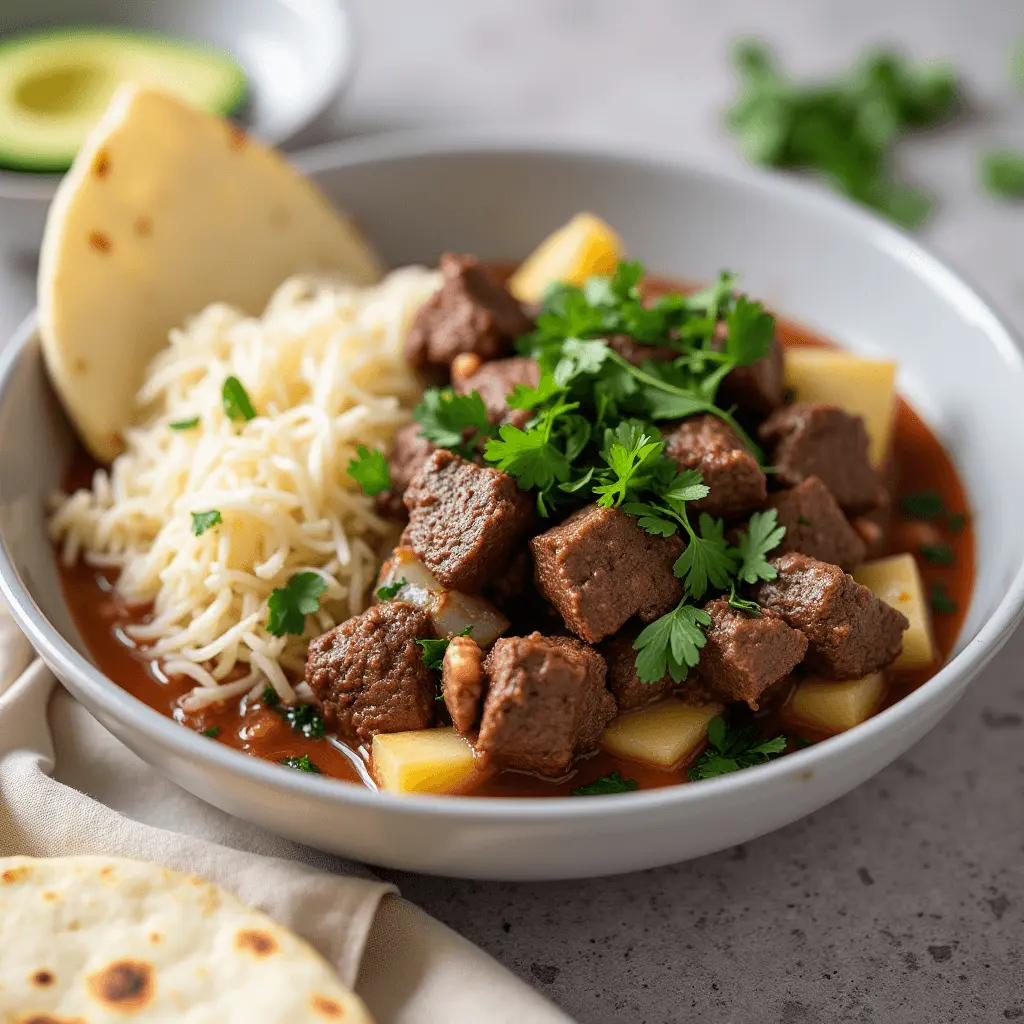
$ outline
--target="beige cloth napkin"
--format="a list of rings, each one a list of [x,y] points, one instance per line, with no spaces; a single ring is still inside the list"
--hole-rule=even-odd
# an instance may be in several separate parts
[[[336,967],[342,979],[361,995],[379,1024],[527,1024],[566,1024],[569,1019],[472,944],[397,896],[395,888],[352,864],[276,837],[212,808],[173,785],[119,743],[59,686],[42,663],[31,661],[31,649],[6,612],[0,609],[0,856],[19,854],[39,856],[106,854],[150,860],[212,879],[309,940]]]

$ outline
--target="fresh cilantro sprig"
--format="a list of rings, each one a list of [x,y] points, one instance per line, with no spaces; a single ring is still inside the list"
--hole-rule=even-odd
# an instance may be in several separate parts
[[[730,726],[720,717],[715,717],[708,723],[707,734],[709,745],[693,768],[689,772],[690,779],[695,781],[713,778],[767,762],[773,755],[784,753],[787,743],[786,737],[782,734],[769,739],[759,738],[751,724]]]
[[[314,705],[306,703],[283,706],[276,709],[295,731],[310,739],[320,739],[326,734],[326,727],[322,716]]]
[[[676,683],[681,683],[700,660],[700,651],[707,643],[706,637],[701,627],[711,625],[711,619],[707,612],[683,601],[672,611],[653,621],[642,630],[632,645],[637,652],[636,667],[640,680],[645,683],[653,683],[662,679],[668,672]]]
[[[453,637],[433,639],[419,639],[415,642],[421,646],[423,653],[423,660],[428,669],[439,671],[442,669],[444,657]],[[469,636],[473,628],[470,624],[454,636]]]
[[[435,445],[455,451],[467,458],[472,456],[480,439],[492,436],[497,430],[488,420],[486,407],[479,393],[474,391],[469,394],[459,394],[448,388],[443,389],[431,388],[424,393],[422,402],[414,411],[414,418],[421,426],[421,435]]]
[[[573,796],[606,795],[636,791],[639,787],[639,783],[635,780],[624,776],[617,770],[609,774],[599,777],[589,784],[574,788],[571,792]]]
[[[210,511],[191,512],[191,530],[193,534],[198,537],[214,526],[222,522],[222,513],[218,510],[208,510]]]
[[[270,633],[279,637],[288,634],[302,635],[305,627],[305,617],[319,611],[319,599],[327,588],[327,582],[318,573],[307,571],[293,575],[284,587],[274,589],[267,600],[269,613],[267,628]]]
[[[347,474],[359,483],[365,495],[374,496],[391,488],[390,472],[386,458],[380,450],[370,449],[364,445],[358,445],[355,457],[348,463]]]
[[[405,577],[402,577],[390,583],[383,585],[377,589],[376,594],[379,599],[383,601],[388,601],[394,599],[397,595],[408,583]]]
[[[295,770],[313,774],[322,774],[321,770],[316,764],[312,762],[307,753],[300,756],[291,756],[283,758],[280,763]]]

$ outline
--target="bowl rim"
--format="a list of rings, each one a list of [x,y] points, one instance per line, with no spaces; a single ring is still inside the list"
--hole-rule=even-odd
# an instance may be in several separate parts
[[[270,134],[254,133],[258,138],[270,145],[280,146],[306,129],[324,114],[333,101],[349,88],[356,73],[359,63],[359,31],[350,0],[277,0],[281,5],[306,21],[316,17],[324,37],[334,41],[333,72],[316,91],[307,93],[301,114],[292,118],[278,130]],[[0,201],[13,200],[48,203],[53,197],[65,173],[19,171],[0,167]],[[54,28],[87,26],[88,22],[71,19],[65,22],[52,22]],[[130,22],[112,27],[121,29],[149,31]]]
[[[749,797],[759,788],[770,789],[786,777],[834,767],[854,748],[867,745],[913,721],[927,705],[972,680],[1003,644],[1024,615],[1024,559],[1019,563],[998,605],[973,638],[923,686],[855,728],[761,766],[693,784],[667,786],[631,794],[627,801],[611,795],[580,800],[569,797],[473,797],[429,794],[399,795],[292,771],[206,739],[138,700],[101,672],[50,623],[23,584],[0,535],[0,589],[21,628],[59,675],[69,676],[100,710],[180,757],[228,773],[243,781],[278,793],[417,819],[442,815],[466,822],[551,823],[561,820],[589,821],[613,812],[623,821],[670,809],[677,812],[719,799]],[[521,156],[582,158],[622,168],[650,168],[687,177],[724,179],[769,201],[794,204],[844,230],[871,240],[885,257],[906,264],[984,331],[1009,371],[1024,379],[1024,358],[1015,335],[980,292],[908,234],[842,198],[783,175],[745,167],[720,167],[652,147],[626,153],[610,144],[473,132],[413,132],[328,144],[300,153],[294,162],[307,174],[439,155],[468,158],[506,153]],[[14,372],[37,335],[35,312],[27,317],[0,355],[0,406],[5,400]]]

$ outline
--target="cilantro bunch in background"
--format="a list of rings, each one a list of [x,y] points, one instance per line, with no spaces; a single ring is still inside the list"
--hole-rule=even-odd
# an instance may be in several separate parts
[[[888,49],[869,53],[852,71],[825,82],[806,84],[794,82],[783,73],[767,45],[756,41],[745,41],[736,47],[734,63],[740,86],[740,97],[727,113],[726,122],[747,160],[773,167],[816,171],[835,189],[907,227],[915,227],[928,218],[934,202],[925,190],[897,178],[890,164],[894,144],[908,131],[932,128],[952,118],[959,106],[960,81],[952,67],[943,61],[915,63]]]

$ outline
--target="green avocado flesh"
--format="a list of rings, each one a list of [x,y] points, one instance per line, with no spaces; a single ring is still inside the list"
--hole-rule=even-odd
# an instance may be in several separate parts
[[[244,72],[234,59],[218,49],[144,33],[88,28],[44,31],[16,36],[0,44],[0,167],[24,171],[51,172],[67,170],[86,134],[105,109],[114,90],[123,82],[134,81],[168,91],[204,110],[225,115],[235,112],[245,103],[247,88]]]

